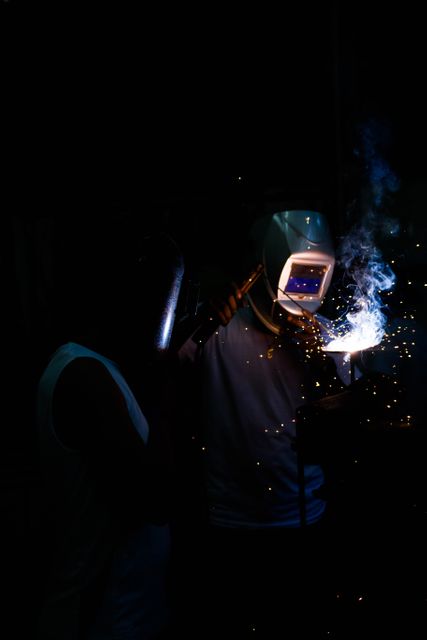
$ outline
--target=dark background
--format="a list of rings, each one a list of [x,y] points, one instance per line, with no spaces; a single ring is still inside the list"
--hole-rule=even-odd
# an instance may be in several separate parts
[[[365,159],[356,154],[362,123],[375,122],[387,132],[376,149],[401,185],[383,205],[378,215],[391,215],[400,222],[400,232],[393,242],[384,241],[385,256],[394,258],[401,284],[411,279],[416,285],[406,292],[409,304],[416,307],[419,321],[425,326],[426,154],[425,49],[422,12],[413,2],[396,8],[374,7],[372,3],[319,3],[266,10],[209,6],[204,9],[162,6],[158,11],[121,2],[90,9],[83,3],[20,3],[12,0],[0,3],[1,83],[1,215],[0,223],[4,391],[1,459],[2,511],[6,525],[5,556],[13,567],[8,578],[11,601],[31,599],[31,555],[37,528],[37,474],[31,404],[38,349],[51,328],[55,286],[62,281],[56,270],[57,237],[73,239],[86,232],[102,237],[111,220],[124,238],[130,223],[135,229],[164,228],[173,233],[183,250],[189,275],[238,253],[242,231],[254,217],[284,207],[309,207],[325,212],[338,239],[363,212],[358,204],[369,182]],[[425,502],[419,506],[418,477],[404,485],[395,519],[410,523],[417,535],[425,529]],[[404,510],[418,500],[417,517]],[[383,510],[394,510],[389,496]],[[405,449],[409,462],[415,450]]]
[[[48,3],[33,3],[30,8],[17,2],[2,3],[3,97],[3,149],[2,158],[3,194],[11,211],[30,216],[57,215],[67,209],[105,212],[112,204],[153,218],[166,208],[177,226],[188,231],[217,227],[224,220],[233,227],[234,219],[226,205],[245,202],[259,207],[273,200],[319,203],[339,230],[348,204],[360,188],[364,171],[354,159],[358,126],[371,117],[385,123],[391,133],[385,158],[400,179],[410,181],[425,175],[425,99],[422,85],[424,52],[421,17],[412,8],[380,9],[361,3],[339,8],[337,3],[285,7],[278,12],[219,9],[198,14],[181,8],[140,13],[125,3],[113,3],[101,10],[72,4],[63,9]]]

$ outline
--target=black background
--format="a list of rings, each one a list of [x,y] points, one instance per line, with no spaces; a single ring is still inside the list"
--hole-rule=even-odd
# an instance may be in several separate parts
[[[395,8],[362,2],[286,4],[274,9],[224,6],[152,7],[138,3],[75,3],[17,2],[0,3],[1,87],[1,281],[5,311],[2,316],[3,368],[9,372],[4,388],[4,415],[13,415],[3,432],[2,463],[2,509],[7,523],[4,559],[11,603],[30,607],[34,584],[30,576],[37,532],[37,466],[34,460],[34,429],[31,410],[35,344],[50,328],[49,285],[54,276],[55,228],[64,236],[75,237],[85,228],[100,232],[112,214],[116,225],[127,226],[130,217],[140,229],[165,227],[173,232],[184,251],[190,269],[216,262],[238,246],[241,231],[254,216],[283,207],[312,207],[327,213],[335,236],[343,234],[361,211],[355,206],[366,183],[366,164],[355,153],[360,125],[369,120],[381,122],[390,135],[379,151],[402,185],[387,204],[387,212],[399,220],[400,234],[385,250],[398,260],[404,290],[408,273],[417,286],[408,296],[425,323],[426,157],[425,39],[422,7],[410,2]],[[400,496],[376,493],[368,505],[362,503],[370,489],[355,482],[349,487],[348,509],[381,526],[375,540],[379,546],[389,527],[406,533],[398,557],[399,566],[405,563],[404,549],[412,544],[411,561],[424,567],[425,497],[418,484],[425,475],[404,476],[411,467],[422,468],[422,452],[407,440],[390,443],[380,470]],[[372,572],[361,569],[347,585],[350,612],[361,592],[377,591]],[[369,544],[360,551],[358,537],[371,535],[361,527],[349,539],[346,560],[352,568]],[[373,479],[383,443],[378,443],[367,458],[362,484]],[[425,583],[410,592],[425,603]],[[395,462],[403,466],[396,477]]]
[[[387,159],[399,177],[410,179],[425,173],[425,141],[423,75],[424,50],[421,15],[413,7],[381,8],[362,3],[291,5],[272,10],[209,8],[202,12],[189,9],[138,10],[129,3],[108,3],[96,8],[73,2],[61,7],[46,3],[23,4],[11,2],[2,5],[3,93],[3,192],[10,206],[30,215],[42,215],[44,211],[59,212],[67,206],[104,208],[114,202],[154,216],[165,201],[169,207],[200,198],[206,203],[217,197],[224,200],[239,187],[247,200],[267,200],[273,193],[287,199],[320,199],[338,225],[357,183],[351,183],[358,124],[371,117],[386,121],[391,133]],[[222,212],[216,206],[217,220]]]

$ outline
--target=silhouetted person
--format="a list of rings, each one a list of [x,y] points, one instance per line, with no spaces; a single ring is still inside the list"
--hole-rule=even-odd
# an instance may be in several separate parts
[[[70,243],[74,255],[62,282],[62,295],[57,298],[63,320],[63,336],[50,356],[38,385],[37,404],[38,432],[45,501],[43,541],[46,547],[46,573],[42,593],[37,632],[40,640],[90,639],[95,640],[118,638],[138,640],[164,637],[170,623],[169,563],[170,557],[170,448],[167,431],[160,415],[163,389],[161,376],[168,347],[183,270],[182,257],[174,241],[167,234],[156,234],[129,240],[129,246],[120,247],[119,239],[102,248],[103,239],[92,236],[85,242],[86,254],[78,244]]]

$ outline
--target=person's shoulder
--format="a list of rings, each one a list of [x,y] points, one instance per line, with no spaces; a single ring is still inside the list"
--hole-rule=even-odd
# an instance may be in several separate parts
[[[234,324],[234,329],[240,324],[244,324],[245,326],[258,327],[258,320],[251,306],[246,305],[238,308],[232,320],[225,328],[230,327]]]
[[[57,432],[64,443],[76,449],[95,447],[99,441],[105,442],[114,440],[120,437],[118,425],[125,425],[130,432],[132,428],[131,423],[126,400],[121,389],[104,362],[94,357],[82,356],[74,359],[66,365],[57,381],[53,402],[53,414]]]
[[[95,357],[84,355],[75,358],[68,363],[64,369],[64,373],[71,378],[80,379],[90,376],[91,380],[94,375],[104,378],[112,377],[105,363],[101,360]]]
[[[78,393],[85,394],[90,392],[99,396],[104,396],[108,394],[114,394],[118,391],[118,387],[111,372],[105,362],[95,357],[85,355],[75,358],[65,366],[58,381],[58,388],[64,391],[68,390],[72,393]]]

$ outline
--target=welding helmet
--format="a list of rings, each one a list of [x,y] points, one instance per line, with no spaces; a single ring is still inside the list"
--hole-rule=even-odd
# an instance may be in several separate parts
[[[316,312],[321,305],[331,281],[335,261],[332,241],[328,224],[324,215],[318,212],[307,210],[287,210],[274,213],[259,219],[251,228],[251,237],[257,261],[263,264],[264,268],[263,274],[254,285],[248,294],[249,301],[259,319],[274,333],[279,334],[288,314],[302,315],[305,310],[311,313]]]
[[[177,304],[184,271],[184,263],[181,250],[173,238],[166,232],[148,229],[137,220],[119,217],[105,220],[94,217],[88,221],[72,220],[68,234],[63,233],[63,221],[58,226],[58,269],[62,278],[57,298],[58,325],[65,338],[84,336],[95,340],[100,344],[128,357],[146,361],[156,360],[167,352],[171,338]]]

